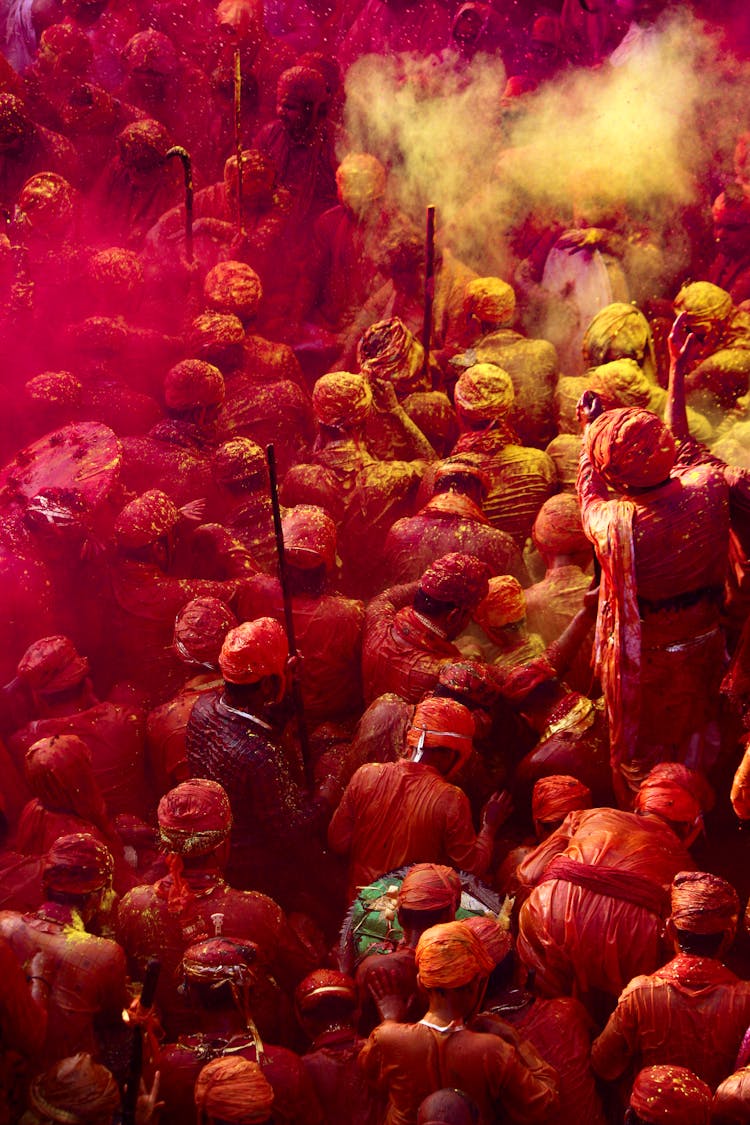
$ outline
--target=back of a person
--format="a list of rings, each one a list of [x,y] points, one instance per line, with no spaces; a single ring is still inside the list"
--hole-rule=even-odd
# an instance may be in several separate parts
[[[657,818],[642,816],[616,809],[598,808],[582,811],[578,816],[574,834],[564,853],[568,857],[579,862],[641,875],[658,884],[667,885],[677,871],[692,868],[694,864],[689,854],[666,824]]]

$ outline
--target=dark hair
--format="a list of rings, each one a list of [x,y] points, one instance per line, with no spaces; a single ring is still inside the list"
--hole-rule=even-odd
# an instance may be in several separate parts
[[[683,930],[675,929],[675,937],[681,951],[697,956],[716,957],[726,935],[726,931],[707,934],[698,934]]]
[[[432,618],[445,616],[447,613],[456,608],[455,603],[438,601],[427,594],[420,587],[417,591],[414,597],[413,604],[415,611],[424,615]]]

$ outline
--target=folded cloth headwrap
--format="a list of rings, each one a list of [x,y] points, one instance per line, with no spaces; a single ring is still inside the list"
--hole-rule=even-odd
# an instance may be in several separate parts
[[[16,207],[18,212],[22,213],[29,227],[35,232],[51,234],[64,232],[73,219],[76,205],[76,194],[74,189],[65,178],[55,172],[40,172],[27,179],[18,196]]]
[[[711,1117],[712,1093],[707,1084],[686,1068],[670,1065],[658,1065],[642,1069],[636,1078],[630,1098],[630,1106],[640,1119],[650,1125],[665,1123],[672,1125],[708,1125]]]
[[[539,779],[534,785],[532,796],[532,815],[534,820],[544,823],[562,821],[570,811],[592,808],[592,795],[590,789],[575,777],[564,775],[555,775]]]
[[[647,408],[651,400],[654,388],[649,382],[635,359],[622,358],[599,365],[587,373],[588,387],[598,395],[605,411],[623,407]]]
[[[427,595],[437,601],[450,605],[473,609],[488,593],[490,567],[475,556],[457,551],[441,556],[423,574],[419,584],[421,590]]]
[[[674,301],[674,307],[676,314],[686,313],[689,327],[707,328],[724,323],[731,317],[733,306],[730,294],[720,287],[705,281],[697,281],[683,286]]]
[[[480,942],[495,966],[499,965],[513,949],[513,941],[507,925],[503,926],[497,919],[489,915],[477,915],[461,920],[462,924],[467,927]]]
[[[275,1093],[258,1064],[239,1056],[226,1055],[215,1059],[202,1068],[195,1083],[194,1096],[199,1122],[204,1122],[208,1117],[243,1125],[269,1121]]]
[[[573,554],[590,553],[592,548],[583,530],[580,505],[576,496],[571,493],[560,493],[545,501],[536,517],[532,531],[532,538],[538,550],[550,554]]]
[[[298,505],[287,512],[282,521],[282,528],[285,556],[290,564],[301,569],[311,569],[323,564],[328,573],[334,570],[336,562],[336,526],[330,515],[321,508],[313,505]]]
[[[242,355],[242,345],[245,338],[245,332],[240,318],[232,314],[213,311],[206,311],[195,318],[191,325],[189,342],[192,353],[210,362],[220,366],[228,360],[233,360],[235,364],[240,364]]]
[[[35,376],[26,382],[24,386],[24,392],[32,402],[51,405],[72,406],[80,405],[83,389],[82,383],[71,373],[67,371],[48,371]]]
[[[712,206],[712,213],[715,226],[730,226],[734,229],[750,225],[750,200],[743,194],[738,198],[723,192],[716,199]]]
[[[421,701],[415,708],[411,726],[407,732],[406,743],[407,747],[413,750],[421,742],[425,748],[445,747],[458,750],[462,761],[469,757],[473,748],[474,720],[470,711],[462,704],[455,700],[434,697],[430,697]]]
[[[490,481],[488,474],[477,466],[455,458],[448,458],[438,463],[434,472],[433,479],[434,493],[438,494],[448,488],[451,481],[471,480],[479,483],[483,496],[489,491]]]
[[[317,969],[305,977],[297,986],[295,992],[295,1003],[298,1010],[304,1013],[315,1009],[326,997],[334,996],[350,1001],[352,1008],[356,1007],[357,1001],[357,989],[354,980],[345,974],[331,969]]]
[[[319,106],[327,100],[327,93],[325,81],[320,71],[309,67],[295,66],[284,71],[279,78],[277,84],[277,101],[287,98],[292,98],[311,103],[314,106]]]
[[[325,374],[315,382],[312,394],[313,409],[318,422],[331,427],[352,426],[362,422],[370,410],[372,402],[372,392],[366,380],[362,375],[341,371]]]
[[[130,297],[138,291],[143,283],[143,269],[139,256],[133,251],[119,247],[112,247],[94,253],[87,264],[87,274],[93,284],[107,293],[125,298]]]
[[[237,985],[251,985],[257,977],[260,958],[260,950],[256,943],[227,937],[218,936],[197,943],[191,946],[184,952],[181,963],[181,972],[183,976],[197,981],[206,981],[217,985],[224,982],[233,983]]]
[[[168,36],[154,29],[148,29],[137,33],[127,42],[123,51],[123,60],[129,72],[140,71],[166,76],[173,74],[178,66],[178,56],[174,45]]]
[[[237,620],[233,612],[225,602],[213,597],[199,597],[192,600],[185,605],[176,618],[174,633],[174,644],[180,654],[187,659],[198,664],[206,664],[217,668],[219,655],[224,640],[228,631],[237,626]]]
[[[500,367],[490,363],[478,363],[462,372],[455,387],[454,403],[460,416],[471,424],[489,422],[506,417],[513,406],[515,398],[514,388],[510,375]]]
[[[212,469],[216,483],[227,485],[240,483],[258,477],[258,484],[264,483],[267,464],[264,452],[260,445],[246,437],[239,437],[223,443],[214,453]]]
[[[511,324],[515,313],[516,301],[514,290],[508,283],[496,277],[482,277],[473,279],[465,285],[463,302],[464,312],[467,318],[472,316],[481,321],[490,323],[496,326],[506,326]]]
[[[263,617],[249,622],[244,622],[230,631],[226,637],[219,656],[219,666],[225,680],[237,684],[254,684],[267,675],[283,676],[288,655],[288,644],[284,629],[277,621],[269,617]]]
[[[70,734],[59,734],[38,740],[27,750],[24,761],[24,772],[32,792],[47,810],[71,813],[94,824],[104,832],[109,831],[105,803],[93,772],[89,747],[78,736]]]
[[[674,926],[678,929],[697,934],[712,934],[736,931],[740,907],[739,898],[733,886],[725,880],[715,874],[698,871],[685,871],[677,874],[673,879],[671,891],[671,913]]]
[[[654,767],[643,781],[635,797],[634,806],[636,811],[652,812],[674,823],[694,823],[703,811],[709,810],[713,805],[713,791],[703,775],[679,763],[664,762]]]
[[[140,119],[127,125],[118,136],[117,141],[121,159],[125,166],[144,172],[155,169],[162,166],[171,144],[170,134],[162,123],[154,119]]]
[[[451,907],[455,910],[460,903],[462,891],[460,877],[453,868],[432,863],[420,863],[411,867],[404,878],[398,893],[398,907],[409,910],[424,911],[438,910]]]
[[[375,323],[366,330],[358,343],[357,358],[362,372],[374,378],[390,381],[399,392],[405,393],[418,389],[417,383],[422,384],[420,377],[424,362],[424,353],[421,343],[398,317]],[[423,386],[427,389],[429,380]]]
[[[204,296],[209,307],[222,312],[236,315],[241,321],[246,322],[254,318],[257,313],[262,296],[261,278],[247,263],[232,261],[220,262],[207,273],[204,282]]]
[[[526,616],[526,605],[523,589],[517,579],[510,575],[503,575],[490,578],[488,592],[486,596],[474,610],[474,618],[486,632],[521,621]]]
[[[653,487],[667,480],[674,463],[676,451],[674,438],[668,428],[657,416],[646,410],[630,407],[606,411],[587,427],[584,438],[587,453],[593,464],[616,490]]]
[[[220,370],[211,364],[199,359],[187,359],[172,367],[164,379],[164,397],[167,408],[174,410],[188,410],[196,407],[220,405],[224,401],[225,393],[224,379]]]
[[[33,691],[45,694],[60,692],[79,684],[89,673],[89,664],[87,659],[78,654],[72,641],[64,635],[54,635],[39,639],[26,650],[17,667],[17,676]]]
[[[439,684],[454,694],[459,695],[470,704],[487,709],[491,708],[497,701],[500,695],[500,687],[490,668],[475,661],[462,661],[445,664],[441,667],[438,679]]]
[[[476,977],[489,975],[495,966],[493,959],[475,934],[461,922],[456,921],[432,927],[423,933],[416,947],[415,960],[420,982],[424,988],[458,988],[467,984]]]
[[[634,305],[616,302],[605,307],[596,314],[585,332],[582,345],[584,360],[587,366],[594,367],[621,358],[633,358],[640,364],[647,355],[652,356],[653,346],[650,326],[644,314]]]
[[[165,493],[155,488],[144,493],[125,506],[119,515],[114,526],[114,533],[120,545],[126,549],[138,549],[146,546],[168,533],[178,524],[180,517],[177,507]]]
[[[119,1088],[111,1072],[104,1066],[93,1061],[90,1054],[82,1052],[58,1062],[50,1069],[39,1075],[33,1080],[29,1093],[30,1104],[40,1118],[57,1122],[61,1125],[83,1125],[90,1122],[110,1121],[120,1106],[120,1095]]]
[[[714,1121],[727,1125],[746,1125],[747,1121],[748,1107],[750,1103],[750,1066],[746,1065],[727,1078],[717,1087],[714,1097],[713,1104]]]
[[[42,871],[42,884],[54,890],[77,895],[85,895],[109,886],[114,868],[113,858],[107,847],[88,833],[75,833],[59,837],[45,856]]]
[[[350,204],[355,212],[360,211],[364,203],[378,200],[384,195],[386,186],[386,172],[382,163],[374,156],[368,153],[348,153],[339,165],[335,175],[339,200],[345,206]]]
[[[232,816],[229,800],[224,789],[218,782],[200,778],[193,778],[180,784],[165,794],[159,802],[157,815],[161,840],[169,852],[180,855],[200,856],[210,854],[229,834],[232,823]]]

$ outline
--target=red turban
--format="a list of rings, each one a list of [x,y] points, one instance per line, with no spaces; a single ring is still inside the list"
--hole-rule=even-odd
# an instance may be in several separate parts
[[[584,438],[587,452],[593,464],[615,489],[652,487],[667,480],[675,460],[675,441],[670,431],[657,416],[646,410],[630,407],[606,411],[587,427]]]
[[[496,277],[480,277],[472,280],[465,286],[463,305],[466,317],[474,316],[479,320],[499,326],[506,326],[511,324],[515,313],[516,301],[514,290],[508,283]]]
[[[411,726],[407,734],[406,744],[412,751],[421,743],[426,748],[444,747],[456,750],[459,754],[461,763],[471,755],[475,725],[470,710],[456,700],[430,697],[423,700],[416,706]]]
[[[483,665],[475,661],[461,661],[454,663],[447,663],[441,667],[438,679],[439,684],[475,706],[490,709],[497,701],[501,693],[497,680],[490,666]]]
[[[338,971],[329,969],[317,969],[304,978],[297,986],[295,993],[295,1003],[299,1011],[303,1013],[313,1010],[330,995],[350,1002],[352,1008],[356,1007],[357,1001],[357,991],[355,983],[352,978]]]
[[[489,634],[495,629],[521,621],[526,615],[526,604],[523,589],[517,579],[509,574],[490,578],[488,592],[486,596],[475,609],[474,616],[479,625]]]
[[[88,660],[78,654],[71,640],[62,634],[42,638],[34,643],[26,650],[17,667],[17,675],[31,690],[44,694],[50,694],[66,690],[80,683],[89,673]]]
[[[174,634],[174,644],[182,656],[193,662],[217,667],[219,655],[222,645],[228,631],[237,626],[237,619],[226,603],[217,598],[209,597],[200,597],[192,600],[185,605],[176,618]]]
[[[274,1099],[274,1092],[258,1064],[239,1056],[226,1055],[213,1060],[205,1065],[196,1079],[194,1093],[199,1123],[208,1118],[214,1118],[240,1125],[251,1125],[269,1120]]]
[[[88,276],[96,287],[126,297],[132,296],[143,284],[143,269],[139,256],[133,251],[118,246],[98,251],[90,257],[87,267]]]
[[[476,977],[488,975],[495,966],[493,960],[479,939],[461,922],[456,921],[432,927],[423,933],[416,947],[415,960],[420,982],[425,989],[442,988],[458,988],[467,984]]]
[[[217,985],[224,982],[230,982],[241,986],[253,984],[257,978],[257,967],[260,960],[260,949],[256,943],[229,937],[218,936],[196,943],[185,950],[181,963],[181,971],[184,977],[197,981],[205,981]]]
[[[54,406],[78,406],[81,400],[83,388],[82,383],[71,373],[67,371],[48,371],[40,374],[27,381],[24,386],[24,391],[32,402],[46,404]]]
[[[237,684],[255,684],[265,676],[276,675],[283,677],[288,656],[288,644],[284,629],[277,621],[269,617],[263,617],[249,622],[245,622],[229,632],[225,640],[219,656],[219,665],[225,680]]]
[[[546,823],[562,821],[570,811],[592,808],[592,795],[590,789],[574,777],[565,775],[554,775],[537,780],[534,786],[532,796],[532,815],[535,821]]]
[[[282,521],[282,528],[285,556],[290,564],[301,569],[311,569],[323,564],[329,573],[335,569],[336,559],[336,526],[330,515],[321,508],[313,505],[298,505],[287,512]]]
[[[92,63],[94,58],[92,46],[85,32],[74,24],[58,23],[45,28],[40,37],[38,49],[38,62],[53,63],[56,67],[63,67],[80,77]]]
[[[727,1078],[717,1087],[713,1102],[713,1110],[714,1116],[711,1120],[724,1125],[746,1125],[748,1117],[748,1106],[750,1106],[750,1066],[746,1065]]]
[[[219,263],[210,270],[204,279],[204,296],[209,306],[221,312],[234,314],[244,323],[256,317],[262,296],[262,287],[261,280],[257,273],[246,263],[234,261],[225,261]]]
[[[713,793],[703,775],[679,763],[666,763],[656,765],[643,781],[636,795],[634,804],[635,810],[654,813],[671,822],[693,824],[703,811],[710,809],[713,804]]]
[[[105,804],[92,769],[90,749],[77,735],[60,734],[38,740],[26,752],[24,764],[25,775],[32,791],[45,808],[51,811],[71,812],[83,819],[89,821],[104,831],[108,830]]]
[[[58,1122],[62,1125],[85,1125],[90,1122],[109,1121],[120,1107],[120,1095],[119,1088],[111,1072],[104,1066],[95,1062],[88,1053],[79,1053],[62,1060],[33,1080],[29,1093],[31,1106],[41,1119]]]
[[[265,485],[267,463],[265,454],[260,445],[246,437],[239,437],[226,442],[216,450],[213,460],[213,474],[217,483],[227,485],[236,484],[252,480],[254,476],[258,478],[258,485]]]
[[[190,336],[190,346],[193,353],[218,366],[238,366],[242,359],[242,348],[245,337],[245,332],[241,320],[233,314],[208,311],[203,313],[192,322]]]
[[[470,423],[482,423],[494,421],[506,417],[513,406],[515,397],[513,385],[510,375],[498,366],[490,363],[478,363],[462,373],[455,387],[454,402],[459,415]]]
[[[165,76],[173,74],[178,66],[178,56],[174,45],[168,36],[153,29],[148,29],[135,34],[127,43],[123,51],[123,60],[129,72],[140,71]]]
[[[325,81],[320,71],[309,67],[294,66],[288,69],[281,74],[277,84],[277,101],[287,98],[292,98],[318,106],[327,101],[327,93]]]
[[[225,388],[223,376],[218,368],[202,360],[196,359],[187,359],[171,368],[164,380],[164,395],[166,406],[170,409],[179,411],[191,409],[196,407],[220,405],[224,400]]]
[[[420,863],[411,867],[404,878],[398,893],[398,907],[409,910],[426,911],[445,909],[451,906],[455,912],[460,903],[462,891],[460,877],[453,868],[432,863]]]
[[[579,554],[592,551],[592,546],[583,531],[580,506],[576,496],[571,493],[560,493],[545,501],[536,517],[532,532],[534,543],[540,551],[550,554]]]
[[[473,610],[488,594],[490,567],[474,555],[458,552],[444,555],[438,559],[424,572],[419,584],[421,590],[433,600],[451,605]]]
[[[710,1088],[691,1071],[683,1067],[668,1065],[645,1067],[637,1076],[631,1093],[630,1106],[642,1121],[655,1125],[663,1122],[675,1125],[708,1125],[710,1119],[712,1095]]]
[[[712,209],[713,219],[716,226],[729,226],[736,228],[747,226],[750,222],[750,200],[744,194],[737,198],[722,192],[713,203]]]
[[[403,393],[422,388],[415,385],[424,383],[425,389],[429,382],[428,376],[421,378],[424,364],[424,351],[421,344],[397,316],[374,324],[366,330],[358,344],[357,357],[361,370],[371,377],[392,382],[394,386]]]
[[[682,287],[674,301],[674,307],[676,314],[686,313],[688,324],[691,328],[710,328],[724,323],[729,319],[733,311],[733,304],[730,294],[718,286],[706,281],[688,283]]]
[[[715,934],[735,931],[739,915],[740,905],[737,893],[732,885],[720,877],[711,873],[696,871],[685,871],[677,874],[673,879],[671,891],[671,914],[674,925],[677,929],[697,934]]]
[[[138,549],[149,545],[175,528],[181,518],[178,509],[169,497],[162,491],[154,489],[146,492],[125,506],[115,522],[114,529],[115,536],[122,547],[128,550]]]
[[[157,814],[160,835],[163,843],[170,852],[182,855],[208,855],[229,835],[232,823],[230,803],[224,788],[217,782],[200,778],[194,778],[180,784],[165,794],[159,802]]]
[[[462,920],[462,924],[467,927],[480,942],[495,966],[499,965],[513,949],[513,943],[509,930],[493,917],[489,915],[476,915]]]
[[[171,139],[168,131],[162,123],[154,119],[140,119],[127,125],[118,136],[117,141],[121,159],[124,165],[143,172],[152,171],[163,166],[167,151],[171,146]]]
[[[62,176],[52,172],[40,172],[29,178],[23,186],[17,200],[17,208],[35,231],[52,234],[61,233],[66,230],[74,216],[76,196],[74,189]]]
[[[0,145],[9,146],[27,136],[33,129],[32,123],[22,99],[11,92],[0,92]]]
[[[316,381],[312,394],[313,410],[319,423],[332,427],[353,426],[363,421],[370,410],[372,402],[372,393],[366,380],[362,375],[341,371],[325,374]]]
[[[43,860],[42,881],[44,886],[59,892],[77,895],[86,895],[110,885],[114,866],[113,858],[107,847],[88,833],[76,833],[58,837]]]

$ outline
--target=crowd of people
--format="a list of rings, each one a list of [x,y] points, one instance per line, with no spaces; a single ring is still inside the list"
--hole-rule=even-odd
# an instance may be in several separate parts
[[[613,72],[638,76],[678,18],[720,58],[722,90],[749,89],[750,21],[742,4],[671,4],[666,0],[295,0],[4,0],[0,44],[0,922],[0,1125],[190,1125],[488,1125],[496,1123],[731,1125],[750,1122],[750,960],[746,826],[750,802],[750,119],[728,120],[719,97],[705,100],[697,133],[708,161],[686,195],[649,204],[585,175],[564,197],[510,189],[529,154],[519,137],[551,90],[564,100],[582,73],[604,90]],[[425,107],[490,83],[476,127],[500,146],[475,173],[476,195],[442,211],[443,169],[434,168],[437,214],[407,185],[405,133],[362,143],[363,75],[379,68]]]

